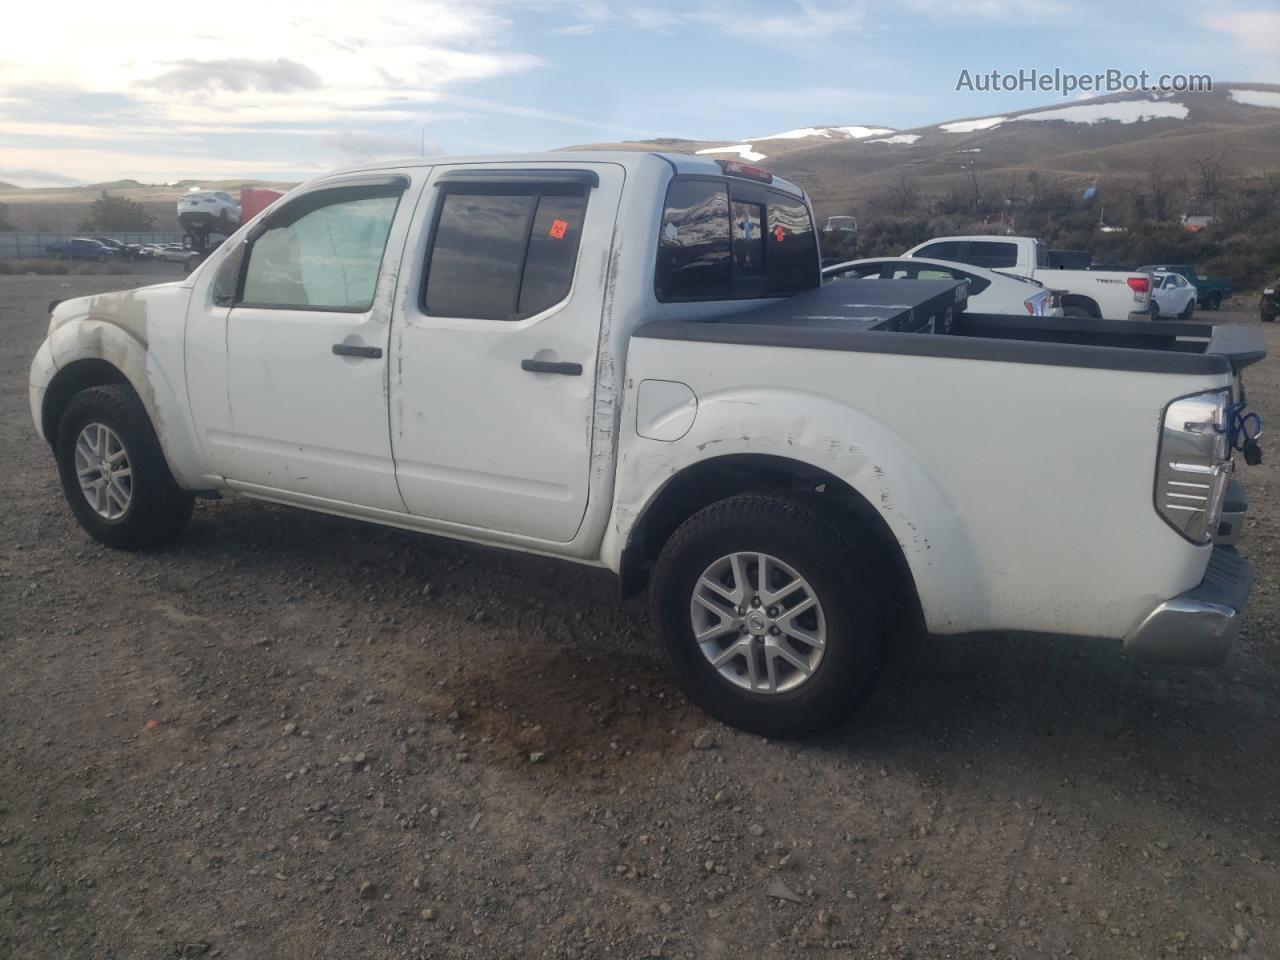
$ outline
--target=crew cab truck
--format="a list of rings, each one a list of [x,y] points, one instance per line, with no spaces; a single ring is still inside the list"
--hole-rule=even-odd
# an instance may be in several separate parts
[[[1043,241],[1035,238],[991,235],[976,235],[936,238],[906,251],[902,256],[931,258],[969,264],[1037,280],[1047,287],[1062,291],[1063,312],[1067,317],[1119,320],[1137,320],[1149,313],[1151,282],[1149,274],[1143,271],[1120,271],[1060,268],[1051,266],[1050,250]]]
[[[1219,538],[1232,474],[1229,423],[1238,371],[1263,355],[1257,332],[1243,328],[979,314],[966,310],[966,284],[952,279],[843,282],[822,287],[811,207],[801,190],[753,166],[701,157],[637,153],[568,153],[371,165],[327,175],[291,191],[180,281],[59,302],[31,368],[31,414],[54,453],[67,502],[88,534],[115,548],[153,547],[179,535],[198,494],[219,491],[611,569],[628,595],[648,586],[665,652],[688,696],[723,721],[771,736],[800,736],[838,722],[869,696],[900,617],[918,618],[937,635],[1003,630],[1115,638],[1136,655],[1185,663],[1221,662],[1239,625],[1251,577],[1249,564]],[[1234,486],[1233,517],[1242,521],[1246,505]]]

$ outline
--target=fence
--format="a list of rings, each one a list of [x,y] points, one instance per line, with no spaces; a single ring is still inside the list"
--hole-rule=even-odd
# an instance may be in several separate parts
[[[107,237],[127,244],[168,243],[182,242],[183,234],[178,232],[112,233],[45,233],[23,232],[0,232],[0,257],[36,257],[45,255],[46,248],[53,243],[62,242],[79,237]]]

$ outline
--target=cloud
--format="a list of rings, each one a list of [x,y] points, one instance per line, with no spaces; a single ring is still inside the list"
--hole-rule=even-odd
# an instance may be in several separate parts
[[[572,36],[582,36],[589,35],[595,32],[597,26],[587,23],[580,23],[554,29],[554,32],[561,35]]]
[[[0,167],[0,181],[27,188],[54,187],[73,186],[85,182],[53,171],[29,168]]]
[[[1210,30],[1228,35],[1238,46],[1248,51],[1267,55],[1270,63],[1280,45],[1280,10],[1254,10],[1204,14],[1199,19],[1200,25]]]
[[[417,120],[424,111],[430,111],[442,104],[462,107],[479,112],[520,117],[545,121],[555,124],[595,130],[632,137],[649,137],[657,135],[655,131],[617,124],[608,119],[600,120],[589,117],[460,94],[441,92],[418,98],[402,97],[390,97],[380,104],[361,108],[369,113],[380,114],[389,119]]]
[[[1072,7],[1061,0],[905,0],[906,6],[919,13],[941,17],[980,17],[999,20],[1015,20],[1019,22],[1048,22],[1062,19],[1072,12]]]
[[[231,58],[218,60],[181,60],[175,62],[175,68],[155,78],[151,84],[179,91],[189,91],[222,89],[234,93],[253,91],[276,93],[319,89],[324,82],[317,72],[303,64],[286,58],[278,58],[274,61]]]
[[[99,125],[107,118],[114,122],[141,120],[152,112],[148,102],[126,93],[110,91],[92,91],[60,84],[38,83],[20,85],[8,88],[0,95],[0,118],[43,123],[61,123],[87,125]]]
[[[409,157],[438,155],[443,152],[440,144],[436,141],[404,136],[381,134],[376,132],[347,130],[319,135],[318,141],[321,145],[333,150],[351,161],[360,161],[404,158]]]
[[[0,152],[9,167],[58,167],[89,181],[121,176],[167,181],[240,163],[249,170],[299,169],[319,139],[355,127],[391,139],[351,141],[345,153],[335,141],[331,154],[351,158],[391,152],[417,154],[420,124],[439,119],[440,111],[420,110],[408,126],[402,117],[364,112],[398,95],[426,102],[473,84],[542,69],[544,59],[520,47],[527,41],[506,14],[555,0],[362,0],[357,6],[326,0],[221,0],[215,17],[203,6],[151,0],[75,5],[74,15],[53,4],[26,4],[21,24],[0,32]],[[551,25],[593,22],[599,11],[565,5],[549,18]],[[255,129],[282,131],[278,136],[235,135]],[[410,149],[392,148],[396,137],[414,141]]]

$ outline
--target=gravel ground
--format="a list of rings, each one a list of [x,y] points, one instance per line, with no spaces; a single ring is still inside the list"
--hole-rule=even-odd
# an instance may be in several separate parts
[[[0,442],[7,453],[0,486],[0,956],[19,958],[307,958],[742,957],[1088,958],[1280,956],[1280,724],[1275,463],[1244,471],[1253,508],[1244,546],[1260,573],[1239,650],[1221,671],[1156,670],[1127,661],[1115,645],[1006,636],[906,642],[869,707],[849,729],[806,743],[772,743],[710,723],[683,700],[653,657],[643,603],[618,604],[609,577],[561,563],[510,555],[240,499],[199,504],[187,538],[168,550],[129,556],[94,545],[72,522],[26,408],[27,365],[43,334],[46,301],[153,281],[137,277],[0,277]],[[1280,417],[1280,327],[1266,327],[1273,357],[1251,371],[1252,398],[1265,418]],[[1251,310],[1213,317],[1256,324]]]

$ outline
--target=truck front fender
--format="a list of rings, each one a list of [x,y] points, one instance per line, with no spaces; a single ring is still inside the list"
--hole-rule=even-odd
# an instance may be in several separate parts
[[[820,394],[772,389],[740,388],[699,396],[696,418],[688,433],[676,442],[651,441],[635,434],[635,410],[624,411],[626,441],[621,443],[614,505],[602,555],[607,565],[618,571],[631,532],[665,490],[680,474],[718,458],[753,455],[789,460],[840,479],[877,511],[897,542],[915,583],[926,622],[933,632],[962,632],[988,620],[988,586],[983,580],[961,506],[952,502],[922,456],[874,418]]]
[[[153,426],[174,477],[181,486],[192,490],[208,484],[201,478],[201,456],[195,444],[193,429],[186,411],[184,370],[182,364],[181,315],[176,320],[177,337],[159,345],[169,362],[163,362],[154,341],[156,324],[148,324],[148,303],[141,290],[65,302],[56,308],[48,345],[56,369],[45,391],[44,406],[65,400],[59,387],[60,382],[78,382],[75,372],[86,360],[109,365],[130,385],[140,399]],[[46,415],[43,419],[46,427],[57,419]],[[51,444],[57,438],[48,435]]]

